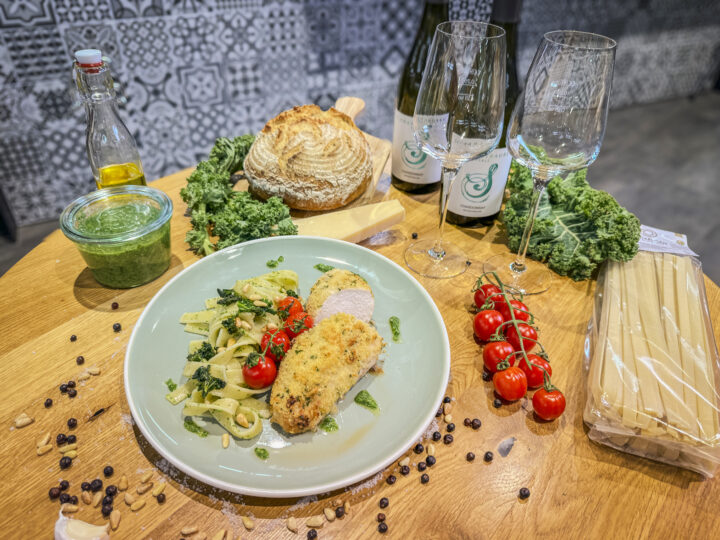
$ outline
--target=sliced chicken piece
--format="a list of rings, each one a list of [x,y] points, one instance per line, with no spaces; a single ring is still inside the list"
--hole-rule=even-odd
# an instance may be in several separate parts
[[[332,269],[316,281],[310,291],[306,305],[307,310],[316,323],[336,313],[347,313],[353,315],[362,321],[369,322],[372,317],[374,306],[374,299],[372,291],[367,282],[360,276],[350,271],[342,269]]]

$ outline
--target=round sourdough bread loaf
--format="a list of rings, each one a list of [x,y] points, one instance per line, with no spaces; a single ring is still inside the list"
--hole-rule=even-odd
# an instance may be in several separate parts
[[[248,179],[251,192],[264,199],[277,195],[291,208],[305,210],[328,210],[344,206],[358,197],[364,192],[372,178],[372,166],[369,144],[351,118],[333,108],[325,111],[315,105],[304,105],[285,111],[269,121],[258,135],[244,162],[244,172]]]

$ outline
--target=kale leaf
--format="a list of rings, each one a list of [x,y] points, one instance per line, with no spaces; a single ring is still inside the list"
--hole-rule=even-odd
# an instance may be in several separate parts
[[[210,360],[218,352],[209,342],[205,341],[198,350],[192,353],[188,354],[187,359],[188,361],[199,362],[205,360]]]
[[[198,380],[198,388],[201,392],[203,398],[205,398],[210,391],[224,388],[226,384],[223,380],[211,375],[209,366],[202,366],[196,370],[191,379]]]

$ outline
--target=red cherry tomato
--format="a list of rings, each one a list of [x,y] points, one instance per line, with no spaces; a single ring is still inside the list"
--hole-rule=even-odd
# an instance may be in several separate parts
[[[549,362],[537,355],[533,354],[527,354],[528,358],[533,365],[533,366],[529,368],[523,357],[518,359],[518,367],[525,373],[528,383],[528,388],[537,388],[544,385],[544,373],[543,368],[547,372],[548,376],[552,376],[552,370]]]
[[[473,326],[475,334],[481,341],[488,341],[500,325],[504,322],[502,316],[498,311],[492,310],[483,310],[475,315]]]
[[[517,320],[528,321],[529,319],[528,307],[522,302],[513,299],[509,301],[513,308],[514,315]],[[505,301],[495,303],[495,309],[497,310],[502,314],[505,321],[511,320],[510,309]]]
[[[537,415],[544,420],[552,420],[562,415],[566,406],[566,401],[564,395],[559,390],[555,389],[548,392],[545,388],[540,388],[534,393],[532,400],[534,410]]]
[[[496,286],[492,284],[486,283],[477,289],[474,293],[474,299],[475,305],[479,308],[481,308],[487,299],[492,296],[501,293],[501,290]]]
[[[493,382],[496,392],[504,399],[508,401],[514,401],[523,397],[527,390],[527,383],[526,376],[520,368],[512,366],[504,370],[496,372],[493,378]]]
[[[537,333],[534,328],[524,323],[519,323],[518,325],[522,339],[523,346],[526,353],[530,351],[537,343],[532,340],[537,340]],[[517,352],[521,350],[519,336],[514,326],[510,325],[509,324],[505,332],[507,340],[514,348]]]
[[[249,355],[243,365],[242,372],[245,382],[250,388],[257,389],[266,387],[272,384],[276,377],[277,371],[276,365],[272,359],[266,356],[255,353]]]
[[[314,323],[313,318],[303,311],[302,311],[289,315],[286,320],[284,330],[291,339],[293,339],[307,330],[313,327]]]
[[[289,336],[282,330],[278,330],[273,332],[267,332],[262,336],[261,343],[261,349],[265,354],[267,356],[277,363],[283,360],[285,354],[291,346]]]
[[[282,319],[286,319],[290,315],[300,312],[304,311],[303,307],[299,300],[294,297],[288,296],[281,300],[278,304],[278,313]]]
[[[497,365],[507,357],[515,352],[514,348],[506,341],[489,342],[483,349],[483,363],[487,370],[491,373],[497,372]],[[508,359],[510,364],[510,365],[514,365],[517,357],[513,356]]]

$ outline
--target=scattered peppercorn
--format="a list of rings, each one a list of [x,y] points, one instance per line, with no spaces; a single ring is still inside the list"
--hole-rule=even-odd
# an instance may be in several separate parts
[[[111,305],[111,309],[115,310],[118,309],[119,305],[117,302],[113,302]]]
[[[496,398],[493,402],[493,406],[496,408],[500,408],[502,406],[502,402],[500,399]]]
[[[416,232],[411,233],[412,239],[417,239],[418,237],[418,233]]]
[[[89,491],[91,490],[91,486],[89,482],[83,482],[81,485],[81,490],[84,491]]]
[[[472,263],[470,260],[466,260],[465,264],[469,267]]]
[[[345,513],[343,506],[340,506],[336,508],[335,511],[336,518],[341,519],[344,517]]]
[[[67,437],[65,434],[61,433],[57,435],[56,440],[57,444],[60,445],[65,444],[67,441]]]
[[[434,433],[433,431],[432,437],[433,441],[438,441],[440,440],[442,436],[440,432],[439,431],[435,431]]]
[[[59,488],[57,487],[51,487],[48,493],[49,498],[52,500],[56,499],[60,496],[61,492]]]
[[[443,400],[443,403],[449,403],[451,402],[451,398],[449,396],[445,396]]]
[[[114,323],[112,329],[113,327],[113,331],[117,333],[121,331],[121,327],[122,328],[120,323]]]
[[[100,491],[101,490],[103,486],[103,481],[98,478],[97,478],[92,481],[90,485],[91,489],[91,491],[96,492]]]
[[[67,392],[68,396],[68,397],[73,398],[77,396],[77,391],[73,388],[69,388]]]
[[[482,376],[483,381],[490,381],[492,377],[492,375],[491,373],[487,371],[483,371]]]
[[[386,517],[386,516],[383,512],[377,514],[377,521],[381,523],[385,521]]]
[[[392,485],[396,482],[397,478],[393,475],[389,475],[386,480],[386,481],[388,485]]]
[[[106,517],[110,515],[111,514],[113,510],[113,506],[109,504],[107,505],[103,505],[102,508],[102,515]]]
[[[73,335],[70,336],[70,340],[71,342],[75,342],[77,340],[77,336],[73,334]]]
[[[425,463],[428,465],[426,466],[432,467],[436,462],[436,458],[433,456],[428,456],[425,461]]]
[[[63,383],[64,384],[61,384],[59,388],[61,393],[66,393],[68,389],[67,384]]]
[[[307,534],[307,539],[310,540],[314,540],[317,538],[318,534],[316,530],[314,529],[310,529]]]
[[[70,457],[64,456],[59,460],[59,465],[61,469],[65,469],[69,468],[72,464],[72,460]]]
[[[68,388],[75,388],[76,386],[76,384],[74,380],[71,380],[66,383]]]
[[[530,490],[526,487],[522,487],[519,491],[519,498],[522,500],[527,499],[530,495]]]
[[[66,493],[61,493],[59,496],[59,500],[61,504],[64,504],[69,502],[70,500],[70,495]]]
[[[102,501],[103,506],[110,505],[110,507],[113,503],[113,497],[106,495],[102,500]]]
[[[68,428],[73,429],[76,427],[77,427],[77,419],[70,417],[67,421]]]
[[[490,462],[492,461],[494,457],[493,452],[489,451],[486,451],[484,455],[484,461],[489,463]]]
[[[436,418],[442,416],[443,413],[442,408],[441,406],[436,412],[435,416]]]
[[[471,423],[472,429],[476,430],[480,428],[482,424],[480,420],[476,418],[474,419],[473,419]]]
[[[417,443],[414,448],[413,450],[416,454],[420,454],[424,451],[424,447],[421,443]]]
[[[69,444],[73,444],[77,442],[77,438],[76,435],[69,435],[67,438],[67,443]]]
[[[427,464],[423,461],[422,461],[418,463],[417,466],[418,471],[422,472],[422,471],[426,470],[427,466]]]
[[[53,405],[53,401],[51,398],[47,398],[44,403],[45,408],[49,408]]]
[[[452,443],[453,441],[453,436],[450,434],[446,434],[443,439],[444,444],[448,445]]]
[[[389,504],[389,499],[386,497],[384,497],[380,499],[379,504],[380,508],[386,508]]]
[[[455,429],[455,424],[453,423],[449,423],[448,425],[447,423],[446,430],[449,432],[453,432]]]
[[[84,364],[85,358],[84,360],[84,356],[80,355],[78,357],[77,355],[76,361],[77,365],[81,365]]]
[[[59,487],[61,491],[66,491],[69,487],[69,481],[65,480],[63,480],[59,483]]]
[[[78,497],[74,495],[70,497],[70,503],[76,505],[78,504]]]
[[[156,498],[158,503],[161,504],[165,503],[166,497],[164,493],[159,493]]]
[[[118,490],[116,486],[114,485],[110,485],[106,487],[105,492],[107,496],[113,497],[117,495]]]
[[[386,533],[388,531],[388,527],[386,523],[383,522],[378,525],[378,532],[380,532],[382,534]]]
[[[465,418],[463,422],[464,426],[469,427],[471,424],[471,420],[469,418]]]
[[[409,466],[405,465],[403,466],[401,466],[400,471],[401,474],[405,476],[409,474],[410,473],[410,469]]]
[[[422,484],[426,484],[428,483],[430,479],[428,474],[426,473],[421,476],[421,482]]]
[[[466,460],[470,462],[474,461],[475,458],[475,454],[472,452],[468,452],[466,455]]]
[[[113,475],[114,471],[113,467],[108,465],[103,470],[103,474],[106,476],[104,477],[109,477]]]

